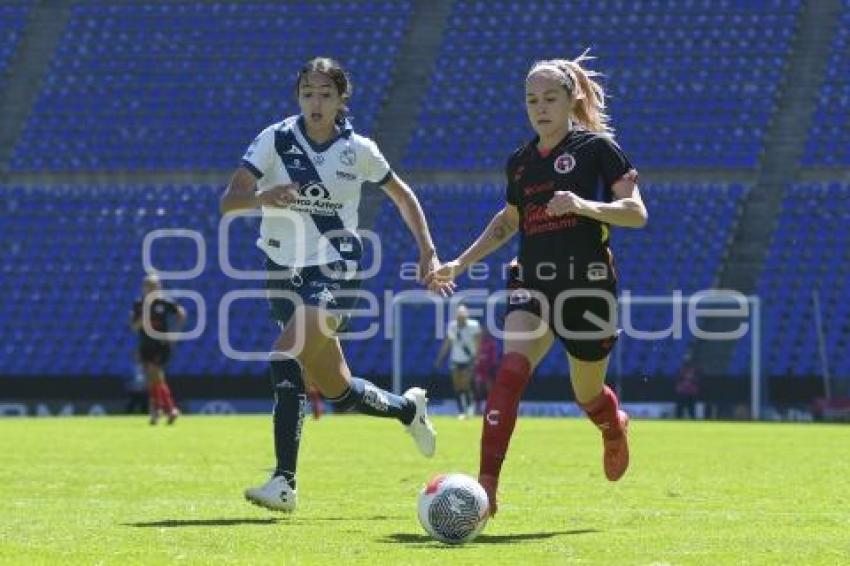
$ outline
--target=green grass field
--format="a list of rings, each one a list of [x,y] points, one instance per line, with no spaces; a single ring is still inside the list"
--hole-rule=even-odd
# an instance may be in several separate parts
[[[421,458],[400,426],[392,422],[353,416],[332,417],[306,423],[300,465],[298,511],[292,515],[276,515],[245,503],[241,489],[265,479],[272,459],[269,417],[187,417],[171,428],[148,426],[143,418],[0,419],[0,563],[125,564],[437,564],[850,564],[850,426],[634,421],[632,429],[632,468],[621,482],[611,485],[602,476],[599,435],[586,421],[566,419],[521,419],[504,472],[499,513],[474,543],[450,548],[428,539],[415,519],[417,489],[435,472],[450,471],[476,472],[480,422],[438,418],[438,454],[432,461]]]

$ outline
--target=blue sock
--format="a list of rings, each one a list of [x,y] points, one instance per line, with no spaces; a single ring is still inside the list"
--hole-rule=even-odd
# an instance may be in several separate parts
[[[456,392],[455,395],[458,413],[462,415],[465,411],[465,400],[463,392]]]
[[[416,408],[414,403],[403,397],[386,391],[379,388],[370,382],[360,378],[352,377],[348,391],[336,398],[327,400],[334,405],[335,411],[343,412],[351,408],[360,413],[372,416],[395,418],[407,426],[411,423],[415,415]]]
[[[274,476],[283,475],[287,480],[292,488],[296,489],[296,482],[295,477],[298,453],[306,405],[306,396],[301,367],[296,359],[273,360],[270,364],[272,381],[274,387],[275,401],[273,412],[275,453],[277,462]]]

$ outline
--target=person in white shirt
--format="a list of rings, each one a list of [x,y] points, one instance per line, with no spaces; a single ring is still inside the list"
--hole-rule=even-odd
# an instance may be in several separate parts
[[[259,207],[263,214],[257,246],[265,253],[271,314],[282,329],[271,350],[271,373],[275,394],[273,418],[277,463],[271,479],[260,487],[246,489],[245,496],[250,502],[274,510],[289,512],[296,508],[296,465],[306,402],[305,373],[338,412],[352,410],[369,415],[394,418],[404,424],[421,452],[429,458],[434,454],[437,438],[427,414],[426,392],[420,388],[411,388],[399,397],[351,374],[336,333],[342,330],[351,310],[356,306],[361,280],[357,272],[363,249],[358,232],[358,208],[362,190],[374,190],[367,183],[379,185],[394,201],[418,245],[420,274],[427,273],[440,265],[421,205],[411,189],[393,172],[374,142],[355,133],[345,116],[352,89],[349,77],[336,60],[314,57],[297,74],[296,93],[301,113],[269,126],[251,143],[221,200],[222,215]]]
[[[450,351],[450,365],[453,387],[458,409],[458,418],[462,419],[473,415],[475,407],[472,386],[473,371],[479,349],[481,337],[481,329],[478,321],[469,318],[468,311],[464,305],[458,305],[455,314],[455,319],[449,322],[445,338],[434,364],[435,368],[441,366],[448,352]]]

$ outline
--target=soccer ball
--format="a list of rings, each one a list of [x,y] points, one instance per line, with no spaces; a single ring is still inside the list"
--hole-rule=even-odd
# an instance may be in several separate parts
[[[477,481],[465,474],[453,473],[438,475],[431,479],[420,492],[418,503],[418,517],[422,526],[429,535],[441,542],[449,544],[459,544],[470,542],[480,534],[489,518],[488,507],[488,500],[485,490]]]

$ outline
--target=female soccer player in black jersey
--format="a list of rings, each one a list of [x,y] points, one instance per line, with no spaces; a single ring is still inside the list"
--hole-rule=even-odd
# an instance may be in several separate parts
[[[147,274],[143,281],[143,297],[134,302],[130,318],[130,328],[138,332],[139,340],[138,358],[143,365],[148,387],[149,395],[150,425],[156,425],[163,413],[167,416],[167,423],[170,425],[174,423],[180,412],[173,400],[171,392],[166,380],[165,367],[171,356],[171,343],[167,340],[149,336],[150,329],[164,334],[169,331],[169,317],[175,317],[177,329],[186,322],[186,312],[184,308],[169,298],[162,296],[162,282],[156,274]],[[149,327],[145,326],[144,310],[146,297],[154,293],[154,298],[147,303]]]
[[[515,424],[519,401],[534,369],[557,337],[568,353],[571,381],[577,402],[602,433],[604,448],[603,466],[608,480],[617,481],[626,471],[629,461],[626,431],[629,417],[620,409],[616,394],[604,384],[608,358],[616,339],[616,274],[609,244],[610,225],[638,228],[647,224],[647,214],[637,186],[637,172],[613,139],[605,109],[603,89],[582,66],[587,53],[574,60],[545,60],[532,65],[525,82],[527,115],[537,136],[510,155],[507,165],[507,202],[475,242],[455,260],[432,272],[426,280],[437,289],[508,241],[516,231],[520,232],[519,256],[511,271],[505,329],[505,353],[485,408],[481,446],[479,480],[489,495],[491,515],[497,511],[496,493],[499,476]]]

